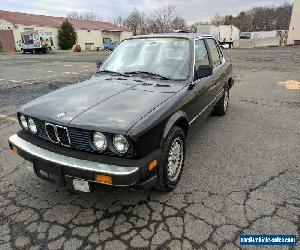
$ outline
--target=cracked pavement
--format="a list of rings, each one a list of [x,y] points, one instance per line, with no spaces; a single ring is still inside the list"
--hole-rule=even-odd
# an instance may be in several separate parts
[[[22,104],[54,89],[89,76],[63,75],[69,79],[61,78],[39,81],[28,84],[20,82],[16,85],[10,86],[9,78],[14,76],[12,67],[20,58],[26,62],[28,78],[35,73],[36,66],[42,63],[48,66],[41,54],[29,62],[32,55],[0,55],[0,70],[5,71],[6,85],[0,85],[0,152],[0,249],[126,249],[130,248],[149,249],[239,249],[239,234],[296,234],[299,238],[300,230],[300,91],[287,89],[278,83],[290,80],[300,81],[300,47],[294,47],[244,50],[233,50],[224,53],[234,63],[235,84],[231,92],[229,111],[225,117],[211,116],[203,123],[195,122],[190,129],[187,141],[187,154],[184,171],[178,187],[172,193],[162,193],[151,190],[141,190],[130,188],[115,188],[107,186],[99,186],[95,192],[86,194],[74,191],[70,184],[63,188],[36,178],[32,170],[32,165],[10,151],[7,144],[8,137],[19,130],[19,126],[9,117],[14,117],[17,107]],[[49,58],[49,71],[53,71],[53,59],[56,65],[67,65],[69,61],[95,68],[93,61],[99,58],[98,54],[59,54]],[[272,247],[267,249],[289,249]],[[258,249],[249,247],[243,249]]]

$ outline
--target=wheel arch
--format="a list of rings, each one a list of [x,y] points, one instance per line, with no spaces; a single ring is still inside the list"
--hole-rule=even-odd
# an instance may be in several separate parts
[[[189,125],[186,113],[180,110],[179,110],[169,117],[169,118],[164,128],[160,142],[160,146],[164,146],[163,145],[167,136],[169,132],[173,126],[177,126],[181,128],[184,132],[186,137],[189,127]]]
[[[227,81],[227,85],[229,88],[229,89],[233,86],[234,82],[233,78],[231,76]]]

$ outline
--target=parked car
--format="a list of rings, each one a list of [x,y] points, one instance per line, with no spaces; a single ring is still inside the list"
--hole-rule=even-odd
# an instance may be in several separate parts
[[[113,42],[111,38],[103,38],[104,50],[109,50],[111,51],[117,46],[117,42]]]
[[[33,169],[38,177],[64,185],[67,178],[71,178],[74,188],[81,191],[91,191],[96,183],[120,186],[136,185],[148,188],[154,186],[161,191],[170,191],[176,186],[180,179],[184,167],[186,139],[190,126],[197,120],[203,120],[213,111],[219,115],[225,115],[228,109],[229,91],[233,84],[231,62],[225,59],[217,42],[213,37],[187,33],[138,36],[125,40],[119,44],[99,68],[96,74],[88,80],[60,89],[32,101],[20,108],[17,114],[22,130],[9,138],[9,146],[15,152],[33,163]]]

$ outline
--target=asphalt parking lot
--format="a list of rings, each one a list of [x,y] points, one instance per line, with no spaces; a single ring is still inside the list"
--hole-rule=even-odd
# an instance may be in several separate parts
[[[300,235],[300,80],[300,47],[285,47],[244,50],[232,50],[224,54],[233,61],[234,66],[235,84],[231,92],[229,111],[225,117],[211,116],[202,124],[195,122],[189,131],[186,162],[182,178],[174,192],[166,193],[128,188],[103,187],[91,194],[74,192],[71,186],[62,188],[41,180],[34,176],[31,164],[14,154],[8,149],[7,138],[20,129],[14,114],[19,106],[35,98],[58,88],[90,77],[96,70],[95,60],[104,60],[107,54],[102,52],[78,53],[55,53],[44,55],[0,55],[0,249],[96,249],[125,249],[129,248],[160,249],[239,249],[239,234],[293,234]]]

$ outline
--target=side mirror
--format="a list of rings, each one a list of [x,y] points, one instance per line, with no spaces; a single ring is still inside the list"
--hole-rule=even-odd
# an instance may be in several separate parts
[[[98,70],[101,66],[102,64],[102,61],[98,61],[97,59],[96,64]]]
[[[210,65],[200,65],[195,71],[195,78],[197,79],[201,79],[201,78],[209,76],[213,74],[213,67]]]

